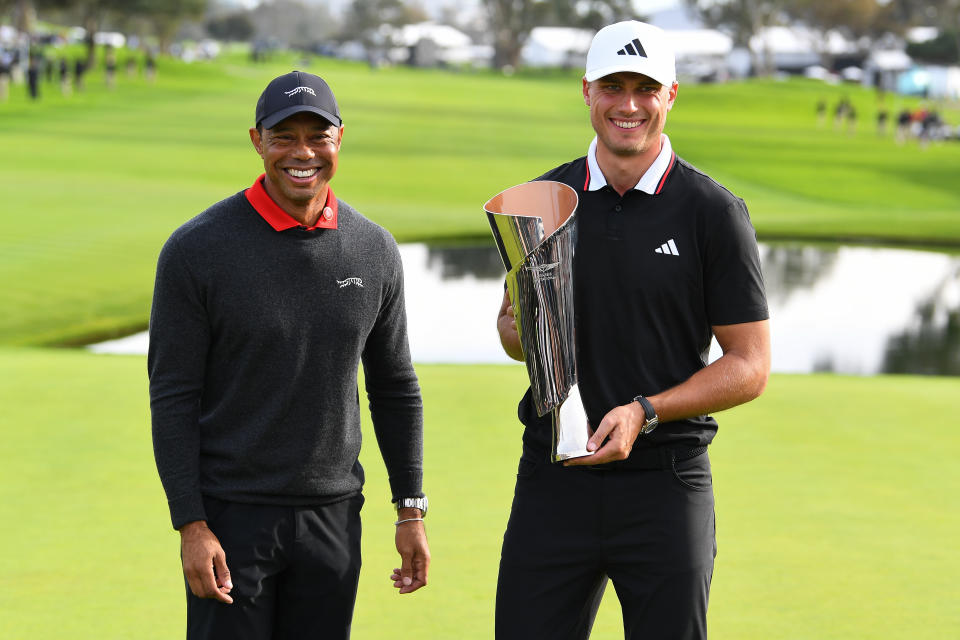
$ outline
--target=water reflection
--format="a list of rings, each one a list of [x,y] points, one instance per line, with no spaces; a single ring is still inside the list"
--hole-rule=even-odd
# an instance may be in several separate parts
[[[763,272],[769,304],[784,305],[792,294],[811,289],[822,278],[828,276],[836,263],[838,248],[805,245],[776,244],[762,245]]]
[[[770,305],[774,371],[804,373],[822,371],[868,375],[880,372],[960,375],[960,257],[938,252],[863,247],[761,243],[760,252]],[[416,362],[511,363],[501,350],[494,323],[503,293],[503,267],[492,243],[483,247],[402,245],[411,351]],[[146,353],[145,334],[91,347],[100,352]],[[711,358],[719,357],[719,349],[714,345]]]
[[[937,252],[848,246],[821,247],[771,244],[761,244],[761,256],[770,302],[774,370],[790,372],[830,371],[843,373],[866,374],[885,372],[950,374],[953,370],[944,367],[934,370],[909,356],[918,350],[901,350],[895,369],[888,360],[889,344],[897,336],[921,327],[940,328],[945,312],[926,324],[922,321],[923,309],[932,300],[939,300],[939,307],[956,311],[960,304],[949,292],[956,290],[960,258]],[[948,352],[945,331],[927,329],[924,333],[926,347]],[[781,259],[785,255],[803,255],[802,259]],[[799,266],[808,267],[806,275],[798,275]],[[818,265],[813,256],[820,256],[824,259]]]
[[[960,375],[960,258],[943,253],[900,249],[785,243],[761,243],[760,250],[771,313],[774,372],[900,373]],[[436,271],[445,282],[464,274],[456,286],[472,303],[444,288],[442,307],[452,308],[452,319],[442,322],[427,318],[413,296],[408,296],[412,346],[416,354],[416,325],[428,325],[423,338],[436,342],[444,340],[439,334],[454,326],[464,330],[457,338],[481,361],[455,357],[453,343],[442,350],[430,347],[429,361],[466,361],[505,362],[493,331],[493,317],[502,293],[502,267],[493,248],[431,247],[416,249],[421,244],[404,247],[408,282],[420,272],[417,265],[425,260],[425,269]],[[719,358],[720,350],[715,344],[710,359]],[[441,314],[435,305],[430,315]]]
[[[435,246],[427,245],[426,264],[428,269],[437,271],[442,280],[458,279],[468,276],[480,279],[502,279],[504,270],[503,263],[496,251],[492,251],[492,246]]]
[[[929,297],[921,301],[916,310],[914,321],[902,331],[890,337],[887,344],[882,370],[886,372],[960,375],[960,267],[956,267],[951,274],[947,274]]]

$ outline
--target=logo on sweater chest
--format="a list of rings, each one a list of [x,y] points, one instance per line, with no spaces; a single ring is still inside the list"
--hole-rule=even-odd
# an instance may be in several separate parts
[[[364,287],[363,283],[362,278],[358,277],[350,277],[343,280],[336,280],[338,285],[341,289],[346,287],[353,286],[360,288]]]

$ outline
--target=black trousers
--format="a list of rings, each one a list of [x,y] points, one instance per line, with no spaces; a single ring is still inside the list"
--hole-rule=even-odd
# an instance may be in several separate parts
[[[608,579],[613,582],[623,613],[625,637],[632,640],[705,639],[707,605],[716,552],[714,504],[710,463],[706,452],[684,461],[665,449],[659,468],[632,470],[606,470],[539,463],[523,458],[520,464],[512,509],[503,543],[497,593],[495,630],[497,640],[579,640],[588,638]]]
[[[235,601],[231,604],[195,597],[187,586],[187,639],[192,640],[206,639],[255,640],[311,639],[338,640],[349,638],[361,562],[360,538],[361,534],[360,512],[364,497],[358,496],[324,506],[308,508],[244,504],[204,498],[209,526],[222,543],[234,587],[230,594]]]

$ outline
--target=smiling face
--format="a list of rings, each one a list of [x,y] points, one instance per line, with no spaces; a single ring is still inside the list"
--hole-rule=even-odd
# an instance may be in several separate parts
[[[339,128],[317,115],[309,112],[300,112],[283,120],[272,128],[260,131],[255,128],[250,129],[251,141],[264,162],[266,191],[279,206],[296,218],[298,212],[319,212],[325,204],[328,184],[336,172],[343,131],[343,127]]]
[[[585,103],[590,107],[591,123],[598,136],[598,145],[615,156],[640,156],[651,155],[651,162],[660,149],[660,138],[666,119],[667,112],[672,108],[677,94],[677,83],[666,86],[644,75],[630,72],[618,72],[590,82],[583,80],[583,92]]]

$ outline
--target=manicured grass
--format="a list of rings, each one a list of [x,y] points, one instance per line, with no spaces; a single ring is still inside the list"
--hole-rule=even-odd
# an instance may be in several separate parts
[[[249,185],[262,167],[246,136],[257,96],[270,78],[304,62],[281,56],[268,65],[251,66],[240,56],[227,56],[219,62],[189,65],[162,60],[156,85],[120,74],[116,91],[106,91],[100,73],[90,75],[86,92],[65,97],[48,84],[39,103],[27,103],[22,87],[12,87],[10,101],[0,105],[0,135],[6,152],[0,155],[0,309],[0,344],[35,345],[87,340],[142,328],[147,319],[156,254],[170,231],[208,205]],[[868,92],[800,80],[787,82],[761,81],[713,86],[683,86],[667,127],[677,152],[746,198],[761,236],[852,237],[960,243],[960,191],[955,186],[960,144],[952,143],[920,150],[914,142],[902,147],[873,133],[874,95]],[[481,209],[488,196],[585,153],[591,134],[577,73],[503,77],[496,74],[370,68],[352,63],[317,58],[305,67],[326,76],[336,91],[347,124],[340,171],[334,182],[336,193],[388,228],[401,240],[474,237],[486,242],[489,234]],[[852,136],[817,126],[813,104],[822,96],[832,101],[847,92],[861,113],[860,131]],[[906,102],[889,95],[886,103],[893,112]],[[946,117],[959,121],[956,109]]]
[[[721,431],[711,450],[718,509],[718,554],[710,613],[711,637],[720,639],[899,638],[952,638],[960,624],[955,533],[960,527],[957,458],[960,440],[955,424],[958,382],[950,378],[803,376],[776,375],[761,400],[720,415]],[[165,502],[152,459],[144,358],[93,355],[74,351],[0,349],[0,475],[0,638],[112,638],[165,639],[182,636],[184,613],[176,534],[170,529]],[[361,455],[368,475],[364,513],[364,558],[354,638],[380,640],[413,625],[424,640],[491,638],[493,601],[500,542],[509,507],[520,437],[514,407],[526,379],[522,366],[418,366],[426,405],[426,485],[433,507],[427,521],[433,557],[430,586],[413,596],[396,596],[387,578],[396,563],[386,478],[371,434]],[[608,590],[595,631],[595,638],[616,638],[622,633],[613,590]]]

